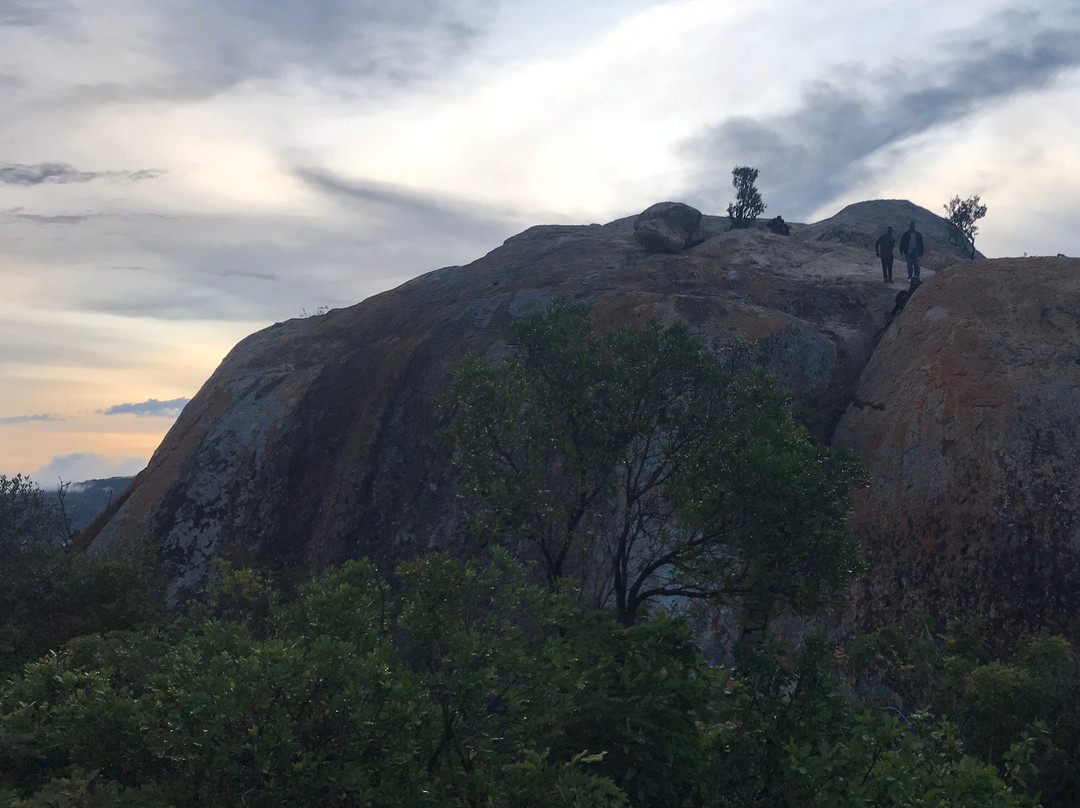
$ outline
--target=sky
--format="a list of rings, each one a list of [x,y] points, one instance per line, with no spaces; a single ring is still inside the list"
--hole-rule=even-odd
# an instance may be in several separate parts
[[[854,201],[902,197],[937,213],[951,197],[979,194],[988,209],[975,244],[986,256],[1080,254],[1080,8],[1076,0],[817,0],[242,0],[0,0],[0,475],[28,474],[43,485],[134,473],[142,468],[175,418],[238,340],[275,322],[353,304],[432,269],[470,262],[532,224],[608,222],[670,199],[722,216],[732,198],[731,169],[754,165],[768,215],[806,223],[829,217]]]

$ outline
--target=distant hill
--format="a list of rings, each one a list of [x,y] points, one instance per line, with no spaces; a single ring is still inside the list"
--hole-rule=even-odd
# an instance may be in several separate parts
[[[113,500],[126,488],[133,478],[121,476],[71,483],[67,488],[63,498],[63,507],[71,523],[72,530],[76,532],[82,529],[106,509]]]

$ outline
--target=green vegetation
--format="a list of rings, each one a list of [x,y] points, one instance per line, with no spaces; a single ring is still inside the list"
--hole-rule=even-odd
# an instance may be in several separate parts
[[[732,171],[732,184],[736,191],[736,200],[728,205],[728,213],[732,229],[748,228],[763,213],[766,207],[756,186],[756,180],[759,173],[758,169],[746,166],[736,166]]]
[[[759,633],[785,608],[809,613],[826,605],[862,568],[857,546],[846,527],[846,493],[861,477],[855,456],[814,444],[787,411],[787,398],[738,346],[721,352],[720,360],[681,324],[626,326],[594,336],[588,307],[556,298],[546,311],[516,324],[514,353],[497,365],[472,354],[463,361],[450,394],[456,410],[449,435],[466,475],[464,493],[472,523],[485,543],[517,544],[540,565],[549,586],[572,577],[591,604],[612,608],[620,621],[631,625],[650,605],[675,598],[739,605],[747,629]]]
[[[626,627],[602,612],[579,608],[566,593],[527,584],[526,569],[498,551],[487,564],[432,556],[401,567],[396,588],[366,562],[351,562],[310,583],[292,601],[257,591],[251,616],[203,617],[164,631],[119,631],[79,638],[21,669],[0,688],[0,805],[28,806],[703,806],[1034,806],[1041,791],[1045,806],[1074,805],[1078,681],[1074,649],[1061,638],[1031,638],[1010,664],[982,662],[981,642],[961,625],[942,638],[892,626],[843,650],[819,633],[792,649],[771,638],[742,647],[733,668],[706,666],[684,620],[665,614]],[[223,590],[253,592],[250,573],[226,571]],[[1024,709],[1002,706],[1020,696]]]
[[[977,221],[985,216],[987,212],[987,206],[980,203],[980,195],[974,195],[965,199],[955,196],[944,206],[947,214],[946,219],[954,227],[956,232],[962,238],[965,249],[970,245],[970,258],[974,260],[975,254],[974,238],[978,231]]]
[[[11,548],[30,545],[51,546],[62,543],[67,531],[60,511],[56,504],[50,502],[43,491],[27,477],[20,475],[12,477],[0,475],[0,548]]]
[[[0,684],[0,805],[12,808],[264,808],[329,806],[535,808],[681,806],[685,808],[1036,808],[1066,808],[1080,803],[1080,671],[1075,645],[1064,637],[1028,637],[1005,660],[992,657],[974,620],[939,627],[921,615],[843,644],[818,631],[787,642],[767,632],[775,611],[816,613],[859,566],[842,525],[844,490],[856,480],[850,458],[812,445],[786,414],[783,396],[735,350],[718,363],[681,326],[622,329],[593,336],[587,311],[560,301],[521,325],[514,353],[500,366],[469,358],[456,379],[457,415],[451,434],[468,477],[474,524],[489,548],[467,561],[437,554],[385,571],[359,559],[285,593],[265,575],[221,563],[219,579],[184,619],[168,622],[153,607],[152,558],[90,563],[19,528],[6,543],[4,631],[34,640],[10,645]],[[735,604],[744,631],[725,666],[707,664],[682,605]],[[620,601],[614,581],[622,574],[648,588],[676,588],[665,598]],[[667,567],[649,569],[648,558],[667,552]],[[629,572],[608,566],[614,553]]]
[[[79,636],[122,628],[144,628],[160,623],[164,614],[153,573],[156,566],[147,552],[115,554],[108,559],[92,560],[63,546],[66,524],[61,512],[29,479],[19,476],[10,478],[0,475],[0,676]]]
[[[0,692],[1,752],[8,805],[536,805],[621,805],[625,798],[616,781],[638,794],[669,793],[680,786],[669,767],[694,731],[695,708],[706,700],[709,678],[684,630],[665,620],[629,629],[599,615],[577,615],[559,595],[525,585],[520,567],[500,556],[484,568],[435,556],[401,568],[402,590],[392,596],[384,580],[362,561],[349,564],[312,583],[291,603],[276,601],[258,621],[209,619],[197,622],[171,643],[151,634],[113,634],[81,640],[28,666]],[[48,802],[46,796],[65,791],[86,793],[82,801]],[[651,749],[654,730],[673,740]],[[626,663],[611,671],[619,656],[604,653],[616,647]],[[656,689],[661,675],[671,683]]]

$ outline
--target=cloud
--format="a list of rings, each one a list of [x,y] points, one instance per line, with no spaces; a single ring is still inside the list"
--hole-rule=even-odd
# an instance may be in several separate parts
[[[505,218],[482,212],[454,200],[414,192],[387,184],[349,178],[325,169],[300,167],[295,170],[296,176],[313,189],[333,197],[380,211],[389,218],[398,221],[413,219],[427,223],[425,227],[488,232],[504,226]]]
[[[58,184],[84,183],[103,178],[124,180],[134,182],[155,178],[161,175],[161,171],[150,169],[131,171],[112,171],[96,172],[79,170],[65,163],[53,162],[46,162],[31,165],[19,164],[0,164],[0,183],[9,185],[26,186],[33,186],[50,183]]]
[[[189,213],[169,220],[138,216],[124,220],[103,218],[80,231],[79,243],[96,246],[106,265],[120,266],[121,261],[147,268],[143,272],[121,272],[88,265],[60,293],[64,305],[125,317],[267,323],[327,305],[333,308],[350,305],[436,267],[471,262],[523,228],[523,218],[513,211],[495,210],[450,197],[416,193],[400,187],[353,179],[322,169],[299,169],[293,174],[328,201],[316,209],[332,211],[328,216],[252,212],[246,216]],[[129,234],[136,248],[111,256],[113,233]],[[58,241],[42,240],[46,247],[59,250]],[[69,260],[63,253],[52,260]]]
[[[50,163],[32,165],[14,164],[0,165],[0,183],[12,185],[30,186],[46,183],[55,183],[60,184],[86,182],[96,179],[98,175],[93,172],[78,171],[71,166],[63,163]]]
[[[0,426],[15,425],[36,422],[48,422],[65,420],[64,417],[52,414],[35,414],[33,415],[25,415],[5,417],[0,417]]]
[[[1042,89],[1066,71],[1080,67],[1080,13],[1071,13],[1063,20],[1050,21],[1035,13],[1009,13],[1000,14],[994,21],[995,35],[954,37],[940,46],[949,61],[920,66],[915,61],[871,73],[849,66],[842,75],[805,85],[799,104],[790,112],[755,119],[740,117],[727,119],[685,144],[684,151],[702,167],[690,197],[708,199],[714,207],[724,208],[716,189],[730,190],[730,168],[736,163],[753,165],[761,170],[761,186],[765,196],[780,199],[792,217],[803,218],[873,172],[873,161],[910,139],[961,120],[986,105],[1022,92]]]
[[[161,177],[165,172],[159,169],[142,169],[138,170],[112,171],[102,173],[102,176],[135,182],[151,179],[155,179]]]
[[[495,0],[322,0],[314,4],[299,4],[289,0],[206,0],[196,3],[163,6],[151,37],[154,57],[165,61],[168,72],[140,83],[105,81],[84,88],[99,101],[147,97],[196,99],[210,97],[251,80],[276,79],[303,73],[341,77],[347,82],[359,78],[375,79],[396,86],[443,74],[482,38],[494,13]]]
[[[56,12],[67,8],[67,4],[59,2],[50,2],[46,0],[36,0],[32,3],[21,2],[21,0],[0,0],[0,26],[22,27],[46,25],[54,19]]]
[[[55,488],[59,482],[81,482],[94,479],[102,479],[118,476],[133,476],[146,467],[146,461],[138,458],[128,458],[119,462],[95,453],[75,453],[55,457],[47,464],[29,476],[36,483],[44,488]]]
[[[140,417],[159,417],[174,418],[178,417],[183,408],[191,400],[188,398],[179,398],[167,401],[160,401],[156,399],[150,399],[146,401],[137,403],[128,403],[111,406],[102,412],[106,415],[131,414]]]
[[[78,224],[96,218],[99,214],[61,214],[51,215],[22,213],[20,209],[10,211],[4,211],[2,217],[35,224],[56,225],[69,225]]]

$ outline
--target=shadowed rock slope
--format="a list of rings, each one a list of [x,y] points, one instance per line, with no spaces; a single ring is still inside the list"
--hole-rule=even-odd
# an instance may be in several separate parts
[[[726,232],[727,218],[703,216],[693,245],[673,254],[651,254],[635,240],[633,217],[604,225],[534,227],[468,266],[440,269],[347,309],[271,326],[239,343],[182,413],[145,470],[81,539],[97,554],[126,541],[160,542],[173,604],[203,584],[215,556],[307,575],[346,558],[365,555],[385,566],[432,548],[459,548],[465,534],[449,453],[440,435],[448,414],[437,402],[462,354],[475,349],[494,358],[504,351],[511,321],[541,309],[557,293],[592,303],[598,325],[683,319],[712,346],[740,336],[754,341],[759,358],[795,393],[797,407],[820,440],[828,440],[885,326],[898,286],[883,285],[873,251],[865,248],[889,222],[899,227],[912,217],[937,227],[936,216],[909,203],[877,202],[846,209],[843,244],[836,241],[827,223],[795,227],[791,236],[776,236],[760,228]]]
[[[857,588],[854,616],[865,626],[897,618],[907,609],[919,609],[941,617],[971,614],[986,616],[993,631],[1010,637],[1028,630],[1063,630],[1078,617],[1080,606],[1080,261],[1073,259],[996,259],[953,265],[923,285],[881,340],[858,386],[858,401],[841,420],[834,440],[854,447],[863,457],[872,482],[858,497],[853,524],[872,566]]]

